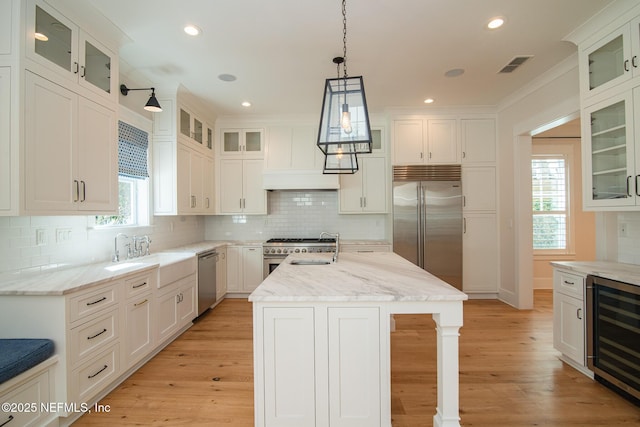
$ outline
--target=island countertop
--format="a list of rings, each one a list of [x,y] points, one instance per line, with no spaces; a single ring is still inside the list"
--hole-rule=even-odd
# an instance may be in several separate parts
[[[295,260],[331,260],[331,254],[299,254],[291,255],[273,271],[249,297],[250,302],[321,301],[362,302],[367,301],[456,301],[467,300],[467,295],[396,254],[391,252],[376,252],[372,253],[339,253],[338,262],[324,265],[297,265],[290,263]]]

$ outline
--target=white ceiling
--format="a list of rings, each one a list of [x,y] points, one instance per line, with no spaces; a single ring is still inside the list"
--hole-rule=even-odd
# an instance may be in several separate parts
[[[336,69],[331,58],[342,55],[342,17],[340,0],[88,0],[132,40],[121,48],[121,58],[158,87],[182,85],[200,96],[218,115],[255,114],[319,114],[325,79],[335,77]],[[423,100],[430,96],[437,101],[430,107],[497,105],[507,96],[576,52],[576,46],[561,39],[613,0],[347,0],[348,72],[350,76],[363,75],[369,109],[380,113],[386,108],[424,108]],[[532,59],[511,74],[497,74],[514,56],[533,55]],[[485,25],[494,16],[503,16],[507,21],[502,28],[490,32]],[[190,22],[202,28],[202,35],[196,38],[185,35],[182,28]],[[445,77],[444,72],[454,68],[464,68],[465,74],[454,78]],[[223,82],[216,77],[224,72],[238,77],[235,82]],[[245,99],[254,105],[249,109],[239,106]]]

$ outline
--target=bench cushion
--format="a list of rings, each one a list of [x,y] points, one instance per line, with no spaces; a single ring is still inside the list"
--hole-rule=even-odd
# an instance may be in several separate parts
[[[14,377],[44,361],[54,354],[54,346],[53,341],[46,339],[0,339],[0,384]]]

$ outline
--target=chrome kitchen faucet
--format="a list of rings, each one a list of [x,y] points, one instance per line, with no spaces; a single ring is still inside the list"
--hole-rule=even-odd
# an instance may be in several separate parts
[[[324,235],[331,237],[335,237],[336,241],[335,251],[332,259],[334,263],[338,261],[339,245],[339,233],[338,233],[321,232],[320,237],[318,238],[322,239]]]

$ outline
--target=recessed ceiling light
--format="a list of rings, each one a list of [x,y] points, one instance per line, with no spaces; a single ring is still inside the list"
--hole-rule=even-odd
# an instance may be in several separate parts
[[[430,104],[434,102],[435,100],[432,98],[428,98],[424,100],[425,105],[426,104]]]
[[[45,34],[37,32],[34,35],[35,39],[41,41],[48,41],[48,37]]]
[[[240,104],[244,107],[251,107],[252,104],[250,102],[246,101],[245,101]]]
[[[488,28],[491,29],[496,29],[500,27],[505,23],[504,18],[500,17],[494,17],[496,18],[492,18],[487,25]]]
[[[451,69],[445,72],[445,76],[448,77],[456,77],[461,75],[464,74],[465,70],[460,68],[454,68],[456,69]]]
[[[196,36],[200,34],[201,33],[201,29],[198,27],[194,25],[188,25],[184,27],[184,32],[187,34],[191,36]]]
[[[236,80],[236,76],[229,74],[220,74],[219,76],[218,74],[218,79],[222,81],[228,82],[232,82]]]

